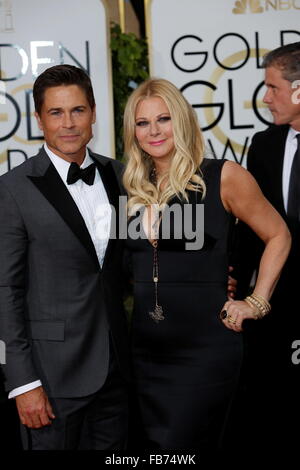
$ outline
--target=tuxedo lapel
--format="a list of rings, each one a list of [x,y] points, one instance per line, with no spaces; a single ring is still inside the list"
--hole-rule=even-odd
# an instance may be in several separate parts
[[[112,205],[118,210],[118,198],[120,194],[120,188],[118,184],[117,178],[112,166],[111,162],[104,164],[100,163],[99,159],[93,158],[96,164],[97,168],[99,172],[104,186],[110,203]]]
[[[97,269],[101,268],[100,267],[95,248],[83,218],[74,201],[62,180],[44,150],[42,150],[38,158],[37,173],[42,173],[37,176],[35,175],[26,175],[56,210],[73,232],[91,257]]]

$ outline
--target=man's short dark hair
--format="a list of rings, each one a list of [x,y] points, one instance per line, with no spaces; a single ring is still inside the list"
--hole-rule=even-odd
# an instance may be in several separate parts
[[[287,80],[291,82],[295,81],[300,79],[300,42],[297,42],[289,44],[276,48],[265,55],[263,61],[262,66],[265,68],[273,66],[279,68],[282,72],[282,77]]]
[[[44,100],[44,95],[46,90],[51,87],[72,85],[76,85],[84,91],[91,108],[94,109],[95,103],[93,90],[90,78],[85,71],[80,68],[67,64],[62,64],[60,65],[53,66],[47,69],[37,77],[33,87],[33,95],[36,113],[40,114]]]

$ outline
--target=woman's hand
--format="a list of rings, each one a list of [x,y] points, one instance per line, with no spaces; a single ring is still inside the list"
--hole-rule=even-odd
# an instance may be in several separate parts
[[[237,332],[242,332],[242,324],[245,319],[252,319],[256,320],[258,318],[255,311],[252,307],[248,305],[248,303],[242,300],[228,300],[224,305],[221,311],[219,316],[224,325],[229,329],[231,329]]]

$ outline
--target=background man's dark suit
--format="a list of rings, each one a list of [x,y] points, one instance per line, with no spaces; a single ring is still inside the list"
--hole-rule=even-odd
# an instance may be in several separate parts
[[[290,230],[292,235],[292,248],[277,285],[271,299],[272,312],[261,321],[249,323],[245,328],[246,353],[241,395],[243,408],[246,412],[242,419],[242,425],[246,432],[245,439],[254,433],[262,446],[267,443],[282,442],[283,436],[289,439],[293,438],[293,421],[299,414],[299,367],[292,363],[291,357],[293,352],[292,343],[300,337],[299,277],[300,247],[299,226]],[[256,179],[263,193],[284,219],[289,224],[284,206],[282,188],[282,174],[286,140],[289,129],[289,125],[276,125],[256,134],[253,138],[248,154],[247,167]],[[252,274],[257,267],[263,248],[263,243],[243,223],[238,224],[238,248],[235,254],[235,276],[238,281],[238,298],[243,298],[247,293]]]
[[[127,326],[122,303],[122,242],[115,239],[109,240],[102,269],[100,267],[93,243],[79,210],[46,153],[42,149],[39,154],[0,178],[0,211],[1,215],[0,234],[1,243],[0,260],[0,325],[1,337],[6,343],[7,351],[6,364],[3,368],[6,380],[6,389],[10,390],[40,379],[49,397],[83,397],[97,392],[106,380],[110,359],[110,347],[124,377],[128,377]],[[110,202],[118,214],[119,178],[123,167],[119,162],[89,152],[95,161]]]

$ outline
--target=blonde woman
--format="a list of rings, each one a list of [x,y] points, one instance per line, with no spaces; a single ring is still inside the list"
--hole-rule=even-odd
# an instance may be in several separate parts
[[[244,319],[259,319],[270,311],[269,300],[289,251],[290,237],[287,227],[279,215],[263,196],[252,176],[239,165],[230,161],[205,159],[203,138],[193,109],[174,85],[164,79],[150,79],[138,87],[129,98],[124,115],[124,141],[128,161],[124,176],[124,183],[128,196],[128,247],[132,255],[135,306],[133,316],[132,333],[134,382],[140,415],[147,447],[163,449],[194,449],[218,447],[228,411],[238,380],[242,356],[242,328]],[[242,301],[227,300],[228,252],[231,231],[236,218],[243,220],[258,234],[265,244],[256,285],[252,294]]]

